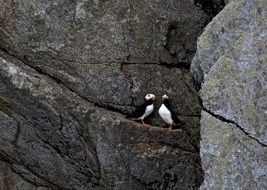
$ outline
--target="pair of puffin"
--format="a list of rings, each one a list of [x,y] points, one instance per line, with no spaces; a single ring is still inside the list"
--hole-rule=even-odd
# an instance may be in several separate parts
[[[137,107],[137,108],[132,114],[128,116],[129,119],[134,120],[141,120],[142,123],[144,127],[149,127],[149,125],[145,123],[144,124],[144,119],[151,114],[154,110],[154,106],[153,102],[155,99],[155,95],[153,94],[147,94],[145,97],[145,103]],[[170,109],[169,97],[166,94],[162,96],[162,104],[158,112],[163,121],[168,125],[168,128],[165,130],[169,131],[171,130],[174,124],[182,123],[175,115]]]

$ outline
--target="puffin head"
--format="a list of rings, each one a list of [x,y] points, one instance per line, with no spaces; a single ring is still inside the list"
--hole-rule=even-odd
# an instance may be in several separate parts
[[[165,93],[162,97],[163,101],[166,100],[170,99],[169,98]]]
[[[145,98],[147,101],[150,100],[155,100],[156,96],[153,94],[147,94],[145,97]]]

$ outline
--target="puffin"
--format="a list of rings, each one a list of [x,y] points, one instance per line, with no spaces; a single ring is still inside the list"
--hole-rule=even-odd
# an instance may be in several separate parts
[[[183,122],[176,117],[174,113],[170,108],[170,103],[169,98],[166,94],[162,96],[162,104],[158,111],[159,114],[162,119],[168,126],[169,127],[165,130],[167,131],[171,131],[173,126],[179,126],[183,124]]]
[[[155,100],[156,96],[153,94],[147,94],[145,97],[145,103],[137,107],[135,111],[129,115],[128,116],[127,118],[133,120],[140,120],[142,123],[144,127],[148,127],[151,125],[146,124],[144,121],[145,118],[151,114],[154,110],[154,106],[153,101]]]

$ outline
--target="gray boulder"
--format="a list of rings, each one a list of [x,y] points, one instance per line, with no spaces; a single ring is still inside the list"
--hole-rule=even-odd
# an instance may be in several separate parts
[[[203,166],[205,173],[205,178],[202,189],[225,189],[229,188],[240,189],[266,189],[267,186],[266,179],[267,166],[266,159],[267,134],[266,130],[267,122],[267,77],[267,35],[266,31],[267,25],[267,9],[266,2],[261,0],[241,0],[239,1],[231,1],[213,20],[206,28],[198,40],[197,51],[192,63],[191,72],[195,79],[200,90],[200,96],[203,102],[203,107],[206,112],[203,112],[201,120],[201,147],[200,151],[203,162]]]
[[[201,95],[204,107],[213,113],[233,122],[240,126],[251,136],[258,139],[262,144],[267,144],[267,134],[265,129],[267,125],[266,114],[267,95],[266,86],[267,81],[266,77],[267,67],[266,61],[267,39],[266,27],[267,15],[265,1],[235,1],[231,3],[208,25],[198,41],[198,50],[192,64],[191,71],[198,83],[202,84]],[[226,16],[234,14],[233,18]]]
[[[235,189],[239,190],[244,189],[254,189],[263,190],[267,188],[267,177],[266,173],[267,169],[267,159],[266,161],[267,148],[262,146],[255,140],[246,135],[242,130],[235,125],[221,121],[203,110],[202,114],[201,123],[202,128],[201,133],[202,140],[201,141],[201,154],[203,169],[205,172],[204,182],[200,189]]]

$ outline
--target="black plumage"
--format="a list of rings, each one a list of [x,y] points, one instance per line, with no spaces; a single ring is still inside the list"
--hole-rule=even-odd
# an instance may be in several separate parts
[[[183,124],[184,126],[184,122],[183,122],[177,117],[175,113],[172,109],[172,108],[169,97],[167,96],[164,97],[163,95],[163,100],[162,104],[164,104],[167,109],[171,112],[171,117],[173,121],[173,124],[171,126],[172,129],[179,129]]]
[[[178,118],[175,113],[172,109],[169,98],[166,94],[162,96],[162,100],[163,100],[161,105],[159,109],[159,114],[162,119],[168,126],[169,127],[165,130],[169,131],[173,129],[179,129],[184,123],[179,119]]]
[[[134,112],[130,113],[127,117],[129,119],[136,120],[141,117],[143,117],[141,116],[145,113],[147,106],[148,106],[153,104],[153,100],[149,99],[151,100],[145,100],[145,102],[141,105],[137,106],[137,107]]]
[[[149,125],[144,123],[144,119],[148,116],[153,112],[154,108],[153,100],[155,100],[155,95],[153,94],[147,94],[145,97],[145,103],[137,107],[135,111],[126,117],[132,120],[141,120],[142,123],[144,127],[148,127]]]

